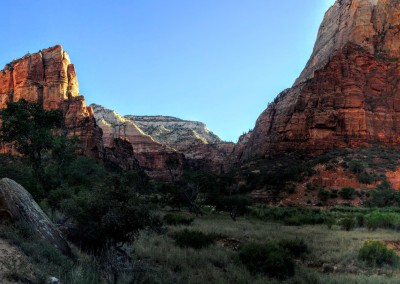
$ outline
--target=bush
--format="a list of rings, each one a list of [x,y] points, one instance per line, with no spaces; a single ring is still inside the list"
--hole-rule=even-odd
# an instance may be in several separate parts
[[[357,226],[359,227],[363,227],[365,224],[365,216],[361,213],[359,214],[357,214],[356,217]]]
[[[365,223],[368,229],[371,230],[376,230],[377,228],[381,228],[398,229],[400,225],[400,216],[398,213],[386,212],[375,211],[365,216]]]
[[[263,273],[271,277],[275,277],[281,279],[294,275],[295,269],[294,262],[292,258],[288,252],[283,248],[274,242],[269,242],[264,244],[252,243],[247,244],[240,250],[239,257],[242,262],[247,268],[251,273]]]
[[[295,184],[291,183],[289,183],[285,185],[284,190],[286,192],[289,194],[295,193],[296,188]]]
[[[354,195],[355,189],[352,187],[346,187],[342,188],[339,192],[339,194],[343,199],[347,199],[348,200],[353,198],[353,193]]]
[[[347,230],[345,231],[349,231],[353,229],[354,229],[356,222],[354,218],[352,217],[347,217],[343,219],[342,219],[340,223],[342,227],[342,229]]]
[[[326,201],[328,200],[330,196],[330,192],[323,188],[321,188],[318,193],[318,197],[319,197],[321,201]]]
[[[323,224],[325,220],[324,213],[320,209],[302,208],[280,207],[259,207],[257,208],[252,208],[251,213],[254,217],[261,219],[265,221],[270,221],[281,222],[287,225],[294,226],[310,224],[309,225],[319,224]]]
[[[386,207],[391,206],[398,205],[400,197],[399,193],[391,189],[381,189],[379,190],[375,190],[371,191],[370,198],[367,200],[366,205],[370,207]]]
[[[196,249],[200,249],[210,245],[211,244],[218,238],[219,238],[223,237],[218,235],[212,234],[204,234],[203,232],[197,231],[190,231],[186,229],[185,230],[173,233],[172,236],[178,246],[183,247],[190,247]]]
[[[324,223],[327,225],[328,229],[331,229],[333,225],[337,224],[336,223],[336,222],[335,218],[331,217],[326,217]]]
[[[371,240],[364,242],[362,247],[359,251],[359,258],[364,261],[370,266],[381,266],[384,264],[392,265],[398,262],[398,257],[394,251],[388,248],[383,242]]]
[[[320,188],[319,187],[319,186],[311,182],[308,182],[306,185],[306,190],[309,191],[314,191]]]
[[[304,241],[303,239],[299,239],[295,238],[297,239],[286,240],[282,240],[277,243],[283,248],[287,250],[293,257],[297,258],[302,257],[306,254],[309,253],[309,249],[307,245]]]
[[[233,220],[236,220],[236,217],[245,214],[248,210],[248,205],[249,207],[252,203],[251,199],[245,196],[241,195],[232,195],[223,198],[218,202],[216,208],[217,210],[230,212],[230,214]]]
[[[190,225],[194,220],[194,218],[190,217],[188,217],[176,214],[169,214],[171,213],[167,214],[163,217],[164,222],[169,225]]]

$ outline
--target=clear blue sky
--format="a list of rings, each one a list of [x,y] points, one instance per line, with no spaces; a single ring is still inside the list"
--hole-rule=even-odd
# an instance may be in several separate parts
[[[309,58],[323,14],[334,1],[330,0],[295,0],[285,1],[263,0],[122,0],[114,1],[71,0],[67,1],[47,0],[13,0],[2,3],[2,27],[0,53],[0,68],[13,59],[60,43],[68,53],[77,70],[81,94],[85,96],[87,103],[97,103],[123,114],[148,115],[170,115],[185,119],[202,121],[214,132],[223,139],[235,142],[239,135],[253,127],[258,116],[281,90],[291,86]]]

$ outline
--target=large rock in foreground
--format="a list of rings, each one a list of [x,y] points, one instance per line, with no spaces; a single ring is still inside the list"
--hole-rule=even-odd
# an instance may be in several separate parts
[[[54,246],[66,255],[71,255],[71,251],[69,245],[63,237],[61,233],[33,199],[31,195],[20,185],[11,179],[5,178],[0,180],[0,223],[17,222],[24,222],[40,237],[50,244]]]

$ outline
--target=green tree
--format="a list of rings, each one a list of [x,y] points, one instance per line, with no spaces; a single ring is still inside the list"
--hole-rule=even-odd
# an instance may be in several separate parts
[[[2,126],[1,131],[1,141],[8,143],[13,143],[17,151],[21,154],[29,158],[33,171],[40,184],[45,187],[46,182],[43,165],[43,156],[45,152],[53,147],[54,135],[55,130],[61,128],[63,123],[63,113],[59,110],[46,110],[37,104],[26,102],[28,101],[22,99],[17,102],[8,102],[7,107],[1,111]]]

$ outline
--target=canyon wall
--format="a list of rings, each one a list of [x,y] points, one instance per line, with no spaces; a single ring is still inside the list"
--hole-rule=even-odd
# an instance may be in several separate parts
[[[267,155],[271,151],[303,150],[318,153],[331,148],[370,145],[376,142],[382,142],[394,145],[400,142],[400,67],[399,63],[400,49],[400,2],[393,0],[338,0],[328,11],[321,26],[313,53],[307,65],[293,87],[282,92],[276,98],[258,118],[254,129],[245,142],[236,147],[235,154],[243,161]]]
[[[70,135],[76,135],[82,140],[82,152],[87,155],[96,158],[102,158],[101,130],[96,125],[91,108],[86,106],[84,97],[79,95],[78,81],[76,75],[74,65],[70,63],[69,55],[58,45],[47,49],[44,49],[34,54],[28,54],[21,58],[17,59],[6,65],[4,69],[0,72],[0,108],[5,108],[8,102],[16,102],[21,99],[40,104],[46,109],[60,109],[64,111],[66,119],[65,123]],[[3,145],[1,151],[6,152],[12,152],[12,145]]]

